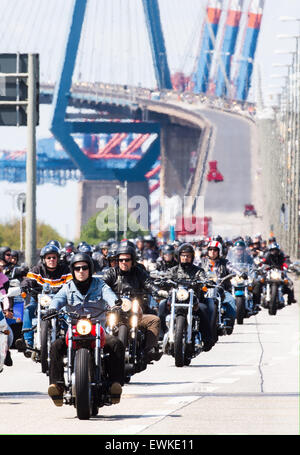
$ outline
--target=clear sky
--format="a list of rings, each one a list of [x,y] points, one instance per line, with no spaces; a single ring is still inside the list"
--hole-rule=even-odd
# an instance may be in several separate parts
[[[76,66],[76,77],[84,80],[88,78],[123,83],[124,81],[151,87],[155,82],[150,49],[143,14],[141,0],[89,0],[80,51]],[[41,81],[55,81],[58,74],[72,0],[0,0],[0,53],[9,52],[39,52],[41,64]],[[295,51],[295,39],[279,39],[277,34],[300,34],[300,21],[282,22],[280,16],[290,16],[300,19],[300,0],[265,0],[263,19],[256,55],[256,69],[260,68],[264,100],[268,105],[271,101],[270,94],[280,90],[269,85],[284,85],[284,79],[276,79],[269,77],[274,74],[287,75],[287,68],[276,68],[271,65],[278,63],[288,64],[291,60],[291,55],[274,54],[274,50]],[[193,64],[205,10],[206,0],[160,0],[161,16],[171,72],[181,69],[188,70]],[[37,212],[38,218],[50,224],[66,237],[73,238],[75,232],[77,183],[70,183],[64,188],[48,185],[39,185],[37,193]],[[1,213],[0,221],[11,219],[16,214],[12,194],[25,189],[27,185],[0,182]],[[0,127],[1,149],[25,149],[27,142],[26,128]],[[49,137],[49,109],[41,105],[41,121],[37,131],[37,138]],[[256,70],[254,74],[252,96],[255,92],[257,81]],[[245,0],[245,12],[249,1]],[[224,10],[228,1],[224,0]]]

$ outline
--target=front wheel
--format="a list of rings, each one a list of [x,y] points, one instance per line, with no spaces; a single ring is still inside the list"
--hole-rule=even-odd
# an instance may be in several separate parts
[[[88,420],[93,413],[94,408],[93,403],[93,399],[91,387],[91,360],[90,353],[88,349],[83,348],[76,351],[75,362],[75,404],[77,412],[77,417],[81,420]]]
[[[236,314],[237,324],[243,324],[243,320],[245,316],[245,300],[244,296],[237,296],[236,299]]]
[[[118,333],[118,337],[125,347],[126,348],[128,344],[128,329],[127,325],[123,324],[119,326]]]
[[[49,344],[51,343],[48,343],[49,338],[50,322],[48,321],[41,321],[41,331],[40,335],[41,339],[40,338],[41,344],[40,358],[41,360],[41,367],[42,373],[43,373],[47,374],[49,370]]]
[[[278,288],[276,284],[272,284],[271,289],[271,293],[269,305],[269,309],[268,311],[270,315],[276,315],[277,309],[277,302],[278,292]]]
[[[186,321],[184,316],[177,316],[176,321],[175,331],[174,348],[175,366],[179,367],[183,367],[185,363],[185,331]]]

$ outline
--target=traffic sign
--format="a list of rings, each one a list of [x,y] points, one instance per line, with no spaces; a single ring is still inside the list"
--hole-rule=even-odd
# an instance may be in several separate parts
[[[27,126],[28,91],[28,54],[0,54],[0,126]],[[36,107],[36,125],[39,125],[39,55],[34,53],[34,57],[36,60],[36,66],[37,70],[35,75],[36,93],[35,105]]]
[[[19,193],[16,199],[17,207],[20,213],[23,214],[26,212],[26,194],[24,193]]]

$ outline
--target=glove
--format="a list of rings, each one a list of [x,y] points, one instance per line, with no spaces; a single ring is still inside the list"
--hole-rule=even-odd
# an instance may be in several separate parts
[[[169,294],[168,295],[168,291],[163,290],[159,290],[157,294],[158,296],[162,297],[167,298]]]
[[[42,319],[46,318],[53,315],[57,313],[57,310],[53,308],[52,309],[48,309],[45,315]]]

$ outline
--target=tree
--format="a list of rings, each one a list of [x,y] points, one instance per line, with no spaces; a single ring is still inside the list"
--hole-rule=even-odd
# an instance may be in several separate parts
[[[91,245],[95,245],[101,241],[105,241],[111,238],[116,238],[116,215],[114,207],[110,207],[99,212],[91,217],[86,224],[82,227],[80,239],[81,241],[85,241]],[[138,222],[136,222],[133,231],[128,227],[126,231],[126,238],[135,238],[140,235],[146,235],[149,231],[141,226]],[[124,239],[124,228],[123,224],[124,216],[124,211],[121,207],[119,210],[119,219],[118,240]],[[133,224],[130,218],[132,214],[128,214],[127,219],[127,226],[132,226]]]
[[[0,224],[0,244],[9,246],[11,248],[16,250],[20,250],[20,225],[19,220],[14,220],[4,224]],[[57,240],[63,244],[66,240],[61,236],[57,232],[57,231],[50,226],[42,222],[37,222],[36,230],[37,234],[37,248],[39,249],[46,245],[50,240]],[[22,231],[25,232],[25,226]]]

